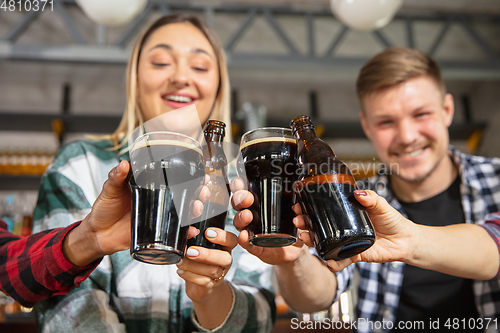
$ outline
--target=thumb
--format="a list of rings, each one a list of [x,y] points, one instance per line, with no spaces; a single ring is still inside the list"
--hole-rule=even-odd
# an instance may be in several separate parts
[[[103,187],[102,194],[108,197],[112,198],[123,195],[123,191],[129,192],[126,180],[129,173],[130,167],[129,163],[126,161],[121,161],[118,165],[109,172],[107,181],[104,183]]]
[[[375,215],[383,215],[389,213],[393,209],[384,198],[380,196],[373,191],[369,190],[355,190],[354,193],[356,198],[359,203],[365,207],[367,213]]]
[[[355,196],[359,203],[364,206],[377,232],[384,233],[391,231],[391,233],[400,232],[404,229],[386,229],[397,227],[402,228],[409,220],[404,217],[395,209],[382,197],[378,195],[374,192],[369,190],[365,191],[355,190]]]

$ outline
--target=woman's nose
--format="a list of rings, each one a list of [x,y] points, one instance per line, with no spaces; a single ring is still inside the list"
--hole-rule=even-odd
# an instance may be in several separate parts
[[[187,66],[186,66],[182,64],[177,64],[179,65],[175,66],[174,71],[171,76],[170,78],[170,82],[176,86],[176,87],[181,88],[186,86],[189,85],[189,72]]]

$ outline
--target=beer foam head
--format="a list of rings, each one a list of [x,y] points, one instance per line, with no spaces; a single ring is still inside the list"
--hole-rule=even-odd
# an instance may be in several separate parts
[[[253,140],[252,140],[241,145],[240,149],[243,149],[249,146],[261,143],[269,143],[274,142],[287,143],[296,145],[296,140],[292,138],[282,137],[268,137],[264,138],[261,138]]]
[[[202,155],[203,155],[201,148],[193,143],[190,143],[182,141],[164,139],[154,140],[148,140],[144,137],[143,140],[140,140],[135,143],[132,148],[131,153],[132,154],[138,149],[150,146],[175,146],[193,150]]]

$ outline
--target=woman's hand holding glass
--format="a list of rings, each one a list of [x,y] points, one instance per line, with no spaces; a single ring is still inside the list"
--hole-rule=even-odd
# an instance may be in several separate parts
[[[108,179],[104,184],[101,192],[94,204],[90,213],[85,217],[80,225],[69,232],[63,243],[63,251],[68,259],[77,266],[85,266],[106,255],[129,249],[131,240],[130,214],[131,206],[131,194],[127,179],[130,167],[128,161],[122,161],[108,173]],[[203,210],[203,203],[209,192],[208,188],[204,186],[199,189],[199,200],[192,201],[191,210],[194,217],[200,216]],[[196,228],[190,228],[188,237],[196,236]]]
[[[213,292],[223,284],[224,277],[230,268],[232,263],[232,259],[231,252],[237,244],[237,237],[230,232],[217,228],[208,228],[205,234],[208,239],[214,243],[222,245],[222,250],[209,249],[196,246],[189,247],[184,258],[181,263],[177,264],[179,276],[186,281],[186,292],[189,298],[195,302],[203,303],[211,297]]]
[[[177,265],[178,269],[177,274],[186,281],[186,294],[193,302],[193,307],[199,322],[204,328],[213,329],[222,324],[232,307],[233,297],[231,288],[224,278],[231,266],[232,262],[231,252],[238,243],[236,235],[230,232],[217,228],[208,228],[205,233],[206,237],[212,242],[222,246],[222,250],[203,248],[205,247],[192,246],[187,249],[184,259]],[[219,310],[214,312],[215,307]]]
[[[237,230],[241,231],[238,237],[238,243],[249,252],[268,264],[275,265],[285,264],[294,262],[298,258],[302,251],[304,244],[301,240],[301,236],[304,231],[299,229],[299,238],[295,244],[293,245],[282,247],[260,247],[250,244],[249,239],[249,234],[244,228],[253,221],[253,215],[247,208],[253,204],[254,199],[253,194],[245,189],[245,184],[241,178],[234,178],[231,182],[230,186],[233,194],[231,201],[233,208],[239,211],[234,218],[234,224]]]

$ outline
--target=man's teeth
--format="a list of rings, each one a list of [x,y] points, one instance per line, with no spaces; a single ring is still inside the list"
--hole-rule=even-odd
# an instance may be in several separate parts
[[[413,157],[418,155],[422,153],[423,151],[423,149],[419,149],[419,150],[414,151],[410,153],[400,153],[399,156],[402,157]]]
[[[177,102],[188,103],[192,102],[192,99],[188,97],[184,96],[172,95],[168,95],[164,97],[164,99]]]

